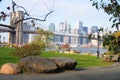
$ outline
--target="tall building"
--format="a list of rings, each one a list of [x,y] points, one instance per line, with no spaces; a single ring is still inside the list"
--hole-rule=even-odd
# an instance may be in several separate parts
[[[87,34],[88,32],[88,27],[84,26],[83,28],[83,32],[84,30]]]
[[[82,35],[83,29],[83,22],[79,21],[78,20],[75,24],[75,28],[77,31],[77,35]],[[82,38],[83,40],[83,38],[76,37],[74,40],[75,40],[77,44],[82,44],[83,42]]]
[[[82,40],[82,44],[87,44],[88,42],[88,38],[83,38]],[[88,33],[84,31],[82,32],[83,34],[83,36],[88,36]]]
[[[23,37],[23,43],[30,43],[34,40],[34,36],[37,34],[24,34]],[[34,27],[30,24],[28,23],[24,23],[23,28],[24,31],[30,31],[28,30],[36,31],[36,27]]]
[[[59,26],[59,31],[61,32],[65,32],[64,23],[65,22],[61,22]]]
[[[55,27],[54,23],[50,23],[49,28],[48,30],[52,32],[55,32]]]
[[[79,44],[80,43],[79,38],[80,37],[71,37],[71,44]],[[71,32],[71,34],[78,35],[79,35],[79,29],[72,29]]]
[[[76,29],[80,30],[80,34],[83,30],[83,22],[79,21],[75,23],[75,29]]]
[[[91,30],[91,34],[93,34],[98,31],[98,27],[96,26],[92,26]]]
[[[64,21],[66,22],[61,22],[59,26],[60,33],[61,32],[68,32],[69,28],[69,27],[66,20]]]
[[[83,29],[83,36],[88,36],[88,27],[84,26]],[[87,39],[89,38],[83,38],[83,44],[87,44],[89,40]]]
[[[67,24],[67,28],[66,31],[67,33],[71,33],[71,25],[69,24]]]

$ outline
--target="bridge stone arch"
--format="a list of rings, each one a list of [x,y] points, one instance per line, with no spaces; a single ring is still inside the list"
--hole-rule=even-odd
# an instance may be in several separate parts
[[[10,26],[16,29],[12,30],[12,32],[10,32],[9,37],[9,43],[14,44],[18,44],[19,45],[23,44],[23,21],[21,21],[15,25],[16,22],[23,19],[24,17],[24,12],[22,11],[18,11],[14,12],[11,12],[10,17]]]

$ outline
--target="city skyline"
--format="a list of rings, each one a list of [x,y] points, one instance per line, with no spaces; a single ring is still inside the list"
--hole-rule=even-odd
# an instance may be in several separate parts
[[[27,0],[12,0],[14,1],[19,5],[24,6],[30,15],[34,16],[35,17],[40,17],[41,19],[44,18],[40,16],[42,16],[49,12],[50,10],[54,10],[54,12],[50,15],[48,17],[46,21],[44,22],[37,22],[38,27],[39,25],[46,28],[50,23],[54,23],[56,27],[57,30],[59,27],[59,23],[64,22],[66,19],[69,25],[70,23],[73,29],[74,27],[76,23],[76,22],[81,21],[83,22],[84,26],[87,26],[89,28],[93,26],[103,27],[105,28],[109,28],[111,30],[117,30],[113,28],[111,29],[112,22],[109,22],[109,20],[110,16],[109,16],[101,10],[99,11],[94,7],[92,6],[92,2],[89,1],[91,0],[33,0],[35,1]],[[11,6],[11,0],[3,0],[0,4],[0,11],[4,10],[5,11],[7,6]],[[4,21],[0,21],[0,23],[10,24],[9,23],[9,19],[7,19],[7,20],[3,22]]]
[[[66,0],[36,0],[32,1],[24,0],[23,1],[19,0],[13,0],[19,5],[24,6],[30,15],[31,15],[35,17],[42,16],[44,15],[51,10],[52,10],[56,11],[54,12],[50,15],[48,17],[46,21],[44,22],[39,22],[38,24],[42,25],[47,26],[51,23],[53,23],[56,25],[54,26],[59,26],[59,23],[65,20],[65,19],[72,25],[70,26],[74,26],[76,22],[80,20],[81,21],[84,23],[84,26],[88,26],[89,27],[93,26],[104,27],[108,28],[112,30],[114,30],[113,28],[111,29],[112,22],[109,22],[109,20],[110,16],[109,16],[101,10],[99,11],[94,7],[92,6],[92,2],[89,1],[91,0],[68,0],[70,1]],[[1,4],[0,7],[1,5],[0,9],[1,11],[6,9],[7,6],[11,5],[11,0],[3,0],[0,4]],[[8,20],[7,23],[8,24],[9,24]],[[39,17],[42,18],[44,17]],[[1,20],[0,22],[2,22]],[[32,5],[29,5],[30,4]]]

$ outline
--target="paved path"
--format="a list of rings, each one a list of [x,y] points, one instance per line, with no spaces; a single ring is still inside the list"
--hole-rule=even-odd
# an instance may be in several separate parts
[[[0,74],[0,80],[120,80],[120,63],[117,63],[117,65],[107,67],[103,67],[99,68],[100,67],[96,68],[82,69],[80,69],[71,71],[67,71],[59,73],[47,74],[26,74],[10,75],[6,75]]]

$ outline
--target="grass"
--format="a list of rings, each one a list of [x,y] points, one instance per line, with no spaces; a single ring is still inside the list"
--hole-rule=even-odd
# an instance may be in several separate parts
[[[41,56],[44,57],[66,57],[71,58],[77,60],[78,66],[77,64],[77,68],[81,68],[90,67],[105,66],[111,65],[114,63],[110,62],[105,62],[100,59],[99,59],[94,56],[86,55],[73,54],[69,54],[55,53],[54,51],[52,52],[53,51],[46,52],[46,51],[42,53]]]
[[[0,47],[0,66],[5,63],[17,63],[18,62],[18,58],[14,56],[10,55],[10,53],[13,49],[14,48],[4,47]]]
[[[89,56],[76,54],[68,54],[56,53],[53,51],[47,51],[49,52],[45,51],[41,54],[41,57],[48,57],[46,58],[55,57],[66,57],[71,58],[77,60],[78,63],[77,68],[93,67],[98,66],[107,66],[113,64],[110,62],[104,62],[100,59],[97,58],[93,56]],[[4,47],[0,47],[0,66],[1,66],[6,63],[18,63],[19,60],[16,56],[10,55],[10,52],[14,49],[12,48]]]

